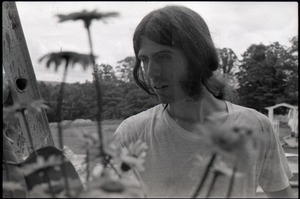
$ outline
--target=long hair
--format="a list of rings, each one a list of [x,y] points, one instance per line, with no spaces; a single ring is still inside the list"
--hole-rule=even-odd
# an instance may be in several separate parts
[[[144,36],[153,41],[159,44],[181,49],[187,58],[188,62],[188,72],[186,80],[182,84],[184,90],[189,97],[197,99],[202,95],[202,85],[206,87],[209,92],[213,94],[217,98],[222,99],[226,99],[226,93],[223,92],[228,85],[223,81],[215,77],[213,73],[219,66],[218,54],[211,37],[209,29],[204,20],[199,14],[192,10],[183,6],[166,6],[166,7],[155,10],[144,17],[136,28],[133,38],[133,44],[136,61],[133,72],[134,79],[139,86],[148,93],[152,95],[156,95],[149,84],[149,80],[144,74],[141,68],[141,61],[137,58],[141,43],[141,37]]]

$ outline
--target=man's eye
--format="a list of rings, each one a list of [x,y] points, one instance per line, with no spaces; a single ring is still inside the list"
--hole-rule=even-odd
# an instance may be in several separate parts
[[[169,54],[160,54],[156,57],[161,60],[162,60],[171,58]]]
[[[142,56],[138,59],[142,62],[144,63],[149,59],[146,57]]]
[[[144,65],[147,65],[148,61],[148,59],[141,59],[141,63]]]

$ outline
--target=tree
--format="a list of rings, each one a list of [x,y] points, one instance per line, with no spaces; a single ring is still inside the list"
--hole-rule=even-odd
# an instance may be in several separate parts
[[[140,88],[133,82],[129,82],[127,83],[122,83],[122,96],[123,100],[122,100],[117,104],[116,109],[117,109],[119,114],[119,118],[126,118],[130,116],[138,113],[145,110],[158,104],[157,100],[153,96],[149,96],[145,91]]]
[[[118,79],[124,82],[134,82],[133,75],[133,70],[135,62],[135,57],[129,56],[124,59],[117,62],[117,63],[121,65],[116,66],[116,70],[118,74]]]
[[[97,65],[98,69],[99,76],[101,81],[104,82],[113,82],[117,80],[117,78],[115,74],[115,72],[112,66],[108,64],[99,64],[101,65]]]
[[[228,48],[224,48],[222,49],[217,49],[219,54],[219,60],[220,60],[219,64],[220,64],[219,68],[220,72],[224,74],[228,74],[233,75],[235,72],[237,67],[238,61],[238,59],[236,55],[232,49]]]
[[[261,112],[266,112],[265,107],[280,103],[285,101],[286,97],[284,93],[287,86],[287,74],[283,72],[283,64],[285,61],[286,53],[286,49],[277,42],[276,42],[268,46],[262,44],[256,45],[255,44],[251,45],[243,55],[242,54],[243,58],[239,67],[239,71],[237,75],[239,86],[237,90],[240,96],[240,100],[242,105],[253,108]]]
[[[292,45],[287,49],[287,53],[284,64],[285,68],[284,71],[287,75],[287,86],[285,92],[285,93],[287,97],[286,102],[291,104],[298,105],[298,36],[294,36],[290,41]]]
[[[238,68],[239,62],[238,58],[232,49],[228,48],[223,48],[221,49],[216,49],[218,50],[219,58],[219,66],[218,70],[219,70],[221,74],[225,75],[229,80],[230,84],[235,87],[237,87],[237,84],[238,82],[235,76],[235,72],[236,73]]]

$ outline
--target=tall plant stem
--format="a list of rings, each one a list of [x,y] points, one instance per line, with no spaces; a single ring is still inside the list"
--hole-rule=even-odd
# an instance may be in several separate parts
[[[104,149],[104,145],[102,133],[101,128],[101,122],[102,104],[102,99],[100,83],[98,75],[98,71],[96,67],[94,55],[93,50],[92,40],[90,30],[90,26],[88,25],[84,26],[86,27],[88,34],[89,43],[90,49],[91,58],[93,63],[93,68],[95,80],[95,84],[97,99],[98,110],[97,113],[97,123],[99,140],[100,144],[99,148],[100,152],[100,154],[103,158],[105,156]],[[104,158],[104,165],[106,165],[106,162]]]
[[[209,171],[213,164],[215,160],[217,155],[216,152],[214,152],[208,164],[204,173],[204,175],[201,180],[196,190],[192,196],[192,198],[196,198],[197,196],[200,192],[203,186],[205,181],[206,181]]]
[[[135,176],[136,176],[141,188],[143,192],[144,198],[147,198],[147,195],[145,191],[145,187],[138,172],[133,168],[132,169],[132,170]]]
[[[119,178],[122,178],[122,176],[115,167],[112,163],[108,162],[108,163],[115,172]]]
[[[231,196],[232,191],[234,182],[235,176],[237,169],[237,163],[236,161],[233,169],[232,177],[231,175],[229,187],[226,197],[226,198],[230,198]]]
[[[90,165],[89,150],[87,147],[86,152],[86,181],[87,187],[89,183],[87,182],[89,182],[90,174],[90,167],[89,169]],[[87,189],[89,188],[88,186]]]
[[[62,118],[61,113],[61,106],[62,108],[64,90],[65,82],[67,74],[68,64],[68,59],[66,59],[65,68],[64,70],[62,84],[61,82],[60,89],[58,99],[57,108],[58,126],[59,144],[60,149],[63,151],[63,145],[64,147],[63,139],[61,123]],[[62,166],[61,164],[63,176],[66,189],[67,196],[70,197],[70,191],[66,168],[65,163],[65,158],[63,154],[62,157]]]
[[[68,64],[68,60],[66,60],[66,63],[63,75],[63,79],[61,84],[60,87],[58,98],[57,108],[56,111],[57,111],[56,116],[58,119],[58,126],[57,124],[59,139],[59,147],[62,151],[63,150],[64,142],[63,144],[63,139],[61,123],[62,119],[61,112],[62,105],[63,103],[63,99],[65,83],[66,78],[67,74]]]
[[[220,175],[220,173],[215,171],[213,175],[213,179],[211,183],[209,189],[208,187],[208,191],[206,197],[207,198],[209,198],[213,189],[217,179]]]

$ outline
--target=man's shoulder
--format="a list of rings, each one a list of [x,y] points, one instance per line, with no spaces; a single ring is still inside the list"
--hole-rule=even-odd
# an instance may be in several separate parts
[[[159,113],[163,110],[163,106],[160,104],[141,112],[131,116],[125,119],[122,123],[122,125],[127,125],[136,127],[148,125],[146,124],[153,120],[151,119],[153,118]]]
[[[260,112],[252,108],[246,107],[239,105],[231,103],[232,108],[233,112],[234,115],[238,118],[248,120],[248,122],[252,121],[254,122],[258,122],[262,124],[269,124],[270,122],[269,118],[267,116]]]
[[[129,142],[133,142],[137,140],[146,140],[148,135],[147,134],[147,129],[149,129],[151,123],[156,116],[163,108],[161,105],[158,105],[153,107],[139,113],[131,116],[122,121],[122,122],[116,130],[114,134],[115,139],[119,141],[123,146],[127,146]]]

